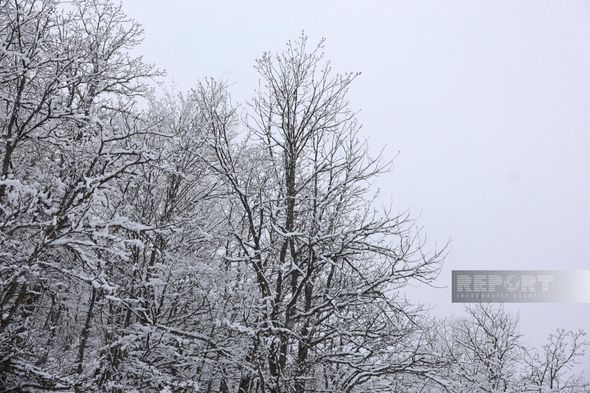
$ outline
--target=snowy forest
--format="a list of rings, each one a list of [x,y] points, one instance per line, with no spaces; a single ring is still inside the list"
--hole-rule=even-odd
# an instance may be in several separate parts
[[[142,27],[123,13],[121,6],[108,0],[0,0],[0,392],[139,392],[170,393],[199,392],[243,393],[364,392],[482,393],[507,392],[590,392],[578,363],[587,347],[584,331],[559,330],[550,335],[543,346],[532,348],[519,332],[518,317],[499,305],[473,304],[462,318],[440,319],[403,296],[408,283],[427,285],[436,278],[449,248],[430,245],[413,217],[396,206],[382,209],[373,181],[392,167],[386,157],[371,155],[355,113],[348,101],[348,90],[359,74],[335,72],[324,54],[324,41],[315,42],[303,35],[253,61],[256,88],[247,102],[233,102],[227,82],[207,78],[183,92],[166,93],[164,73],[134,52],[142,37]]]

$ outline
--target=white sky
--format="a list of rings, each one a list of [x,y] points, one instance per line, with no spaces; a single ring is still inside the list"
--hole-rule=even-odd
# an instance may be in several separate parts
[[[254,60],[266,50],[281,51],[288,39],[296,39],[304,29],[313,43],[326,36],[326,52],[337,71],[362,71],[350,93],[352,107],[359,110],[364,133],[375,150],[387,143],[386,156],[392,157],[399,151],[394,172],[380,180],[383,195],[390,196],[401,210],[411,208],[432,242],[444,243],[450,237],[454,244],[438,284],[449,285],[451,269],[590,269],[590,1],[292,1],[253,1],[123,0],[124,11],[145,26],[146,38],[139,50],[147,60],[165,69],[180,91],[190,88],[200,78],[211,76],[231,81],[235,101],[250,97],[259,79],[253,69]],[[590,334],[590,304],[533,304],[508,307],[520,312],[522,333],[537,345],[554,328],[585,328]],[[421,288],[407,292],[413,300],[435,305],[437,315],[460,315],[462,306],[450,304],[450,289]],[[583,366],[590,377],[590,355]]]

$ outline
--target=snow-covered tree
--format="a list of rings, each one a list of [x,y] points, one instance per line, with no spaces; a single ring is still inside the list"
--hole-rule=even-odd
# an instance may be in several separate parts
[[[590,392],[590,387],[584,380],[581,375],[575,372],[575,368],[578,364],[580,358],[584,356],[588,344],[584,341],[585,331],[567,331],[563,329],[559,329],[549,336],[541,351],[532,351],[527,353],[524,378],[527,392],[549,393],[558,392]]]
[[[370,188],[371,181],[389,166],[378,157],[371,158],[359,136],[359,124],[347,101],[347,90],[358,74],[335,74],[323,56],[323,44],[309,49],[306,36],[289,43],[285,51],[276,55],[266,54],[256,62],[256,68],[261,78],[260,88],[250,104],[245,121],[241,123],[223,86],[215,82],[200,87],[204,123],[208,128],[208,143],[216,158],[209,165],[223,183],[230,199],[225,213],[230,226],[225,258],[231,269],[247,269],[244,279],[256,283],[247,315],[233,322],[250,335],[246,356],[237,360],[240,376],[237,386],[239,392],[360,391],[367,382],[392,374],[421,372],[428,362],[419,342],[420,328],[414,321],[414,309],[396,297],[396,292],[410,280],[428,281],[435,276],[440,264],[440,251],[429,255],[423,252],[419,234],[407,214],[393,214],[391,210],[377,211]],[[246,127],[248,132],[242,139],[235,136],[240,127]]]
[[[502,305],[486,304],[475,304],[466,308],[466,317],[454,320],[445,321],[438,330],[438,346],[443,346],[448,365],[437,374],[443,390],[434,390],[456,393],[477,392],[488,393],[511,392],[517,393],[534,392],[586,392],[589,387],[575,368],[578,360],[585,353],[584,333],[571,331],[560,330],[550,335],[541,352],[524,344],[523,338],[518,329],[518,316],[506,311]]]
[[[117,181],[151,159],[150,152],[138,149],[132,141],[133,136],[145,130],[135,128],[133,109],[135,97],[146,92],[145,81],[157,73],[153,68],[128,55],[127,50],[138,42],[142,30],[137,24],[126,19],[120,8],[103,1],[75,1],[64,7],[56,1],[17,0],[0,2],[0,343],[0,383],[4,390],[32,388],[57,388],[73,383],[81,372],[89,339],[89,329],[95,313],[97,297],[113,290],[107,274],[112,265],[127,258],[127,240],[116,235],[118,227],[141,232],[141,228],[119,214],[115,203],[123,197],[119,192]]]

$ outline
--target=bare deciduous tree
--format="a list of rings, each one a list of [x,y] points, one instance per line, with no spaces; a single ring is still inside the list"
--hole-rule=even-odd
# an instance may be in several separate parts
[[[585,334],[583,331],[568,331],[560,329],[549,336],[547,343],[543,346],[541,354],[534,352],[527,354],[526,360],[525,377],[527,391],[543,393],[548,392],[587,392],[590,388],[583,380],[581,376],[572,371],[577,364],[579,359],[584,356],[587,344],[587,342],[583,341]]]
[[[352,391],[368,381],[386,375],[420,368],[424,356],[412,341],[419,328],[412,324],[412,313],[393,293],[411,279],[427,281],[437,273],[441,252],[424,255],[418,233],[407,215],[375,210],[369,188],[371,180],[388,168],[379,158],[370,158],[358,135],[359,125],[346,100],[347,89],[358,74],[335,75],[329,62],[323,60],[323,43],[310,50],[305,36],[278,55],[266,54],[256,62],[262,85],[253,101],[245,123],[249,131],[247,138],[241,142],[232,137],[239,122],[223,88],[218,83],[201,87],[205,123],[209,129],[209,144],[217,159],[210,165],[225,183],[231,198],[232,221],[227,259],[233,266],[246,265],[251,269],[257,288],[251,315],[239,322],[253,333],[247,356],[238,361],[243,364],[238,391],[303,392],[312,389]]]
[[[15,0],[0,2],[0,161],[0,340],[2,349],[0,382],[7,391],[13,385],[21,388],[56,388],[68,385],[73,379],[51,373],[61,367],[57,352],[72,349],[76,354],[74,370],[81,372],[98,292],[109,291],[110,286],[104,274],[106,267],[126,252],[125,242],[114,237],[111,228],[134,226],[117,215],[111,203],[118,198],[114,185],[119,178],[132,172],[132,168],[150,160],[150,152],[137,150],[130,141],[133,135],[144,131],[129,127],[135,96],[146,93],[145,80],[158,74],[138,58],[129,57],[126,50],[138,42],[142,30],[137,24],[126,19],[120,8],[104,1],[75,1],[66,8],[56,1]],[[66,330],[74,337],[81,335],[73,350],[66,336],[58,336],[51,326],[71,312],[78,313]],[[92,287],[76,311],[71,309],[79,289]],[[84,321],[79,329],[77,317]]]

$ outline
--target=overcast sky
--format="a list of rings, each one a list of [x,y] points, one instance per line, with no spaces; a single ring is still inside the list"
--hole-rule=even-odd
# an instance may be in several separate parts
[[[351,106],[360,111],[364,134],[375,151],[386,143],[385,155],[392,158],[399,152],[394,171],[380,180],[382,194],[392,198],[399,210],[410,208],[428,234],[430,243],[454,241],[438,285],[449,285],[451,269],[590,269],[590,2],[586,1],[290,1],[240,1],[122,0],[125,11],[145,27],[145,40],[139,50],[147,60],[165,69],[179,90],[189,89],[199,79],[210,76],[230,81],[235,101],[250,97],[259,79],[253,69],[254,60],[267,50],[280,51],[288,39],[296,39],[304,29],[313,44],[325,36],[327,53],[337,71],[362,71],[350,93]],[[508,307],[520,313],[522,333],[535,345],[557,327],[590,329],[590,304],[533,304]],[[419,288],[408,292],[411,299],[436,306],[436,315],[460,315],[462,306],[450,304],[450,289]],[[585,369],[590,374],[590,356],[586,356]]]

